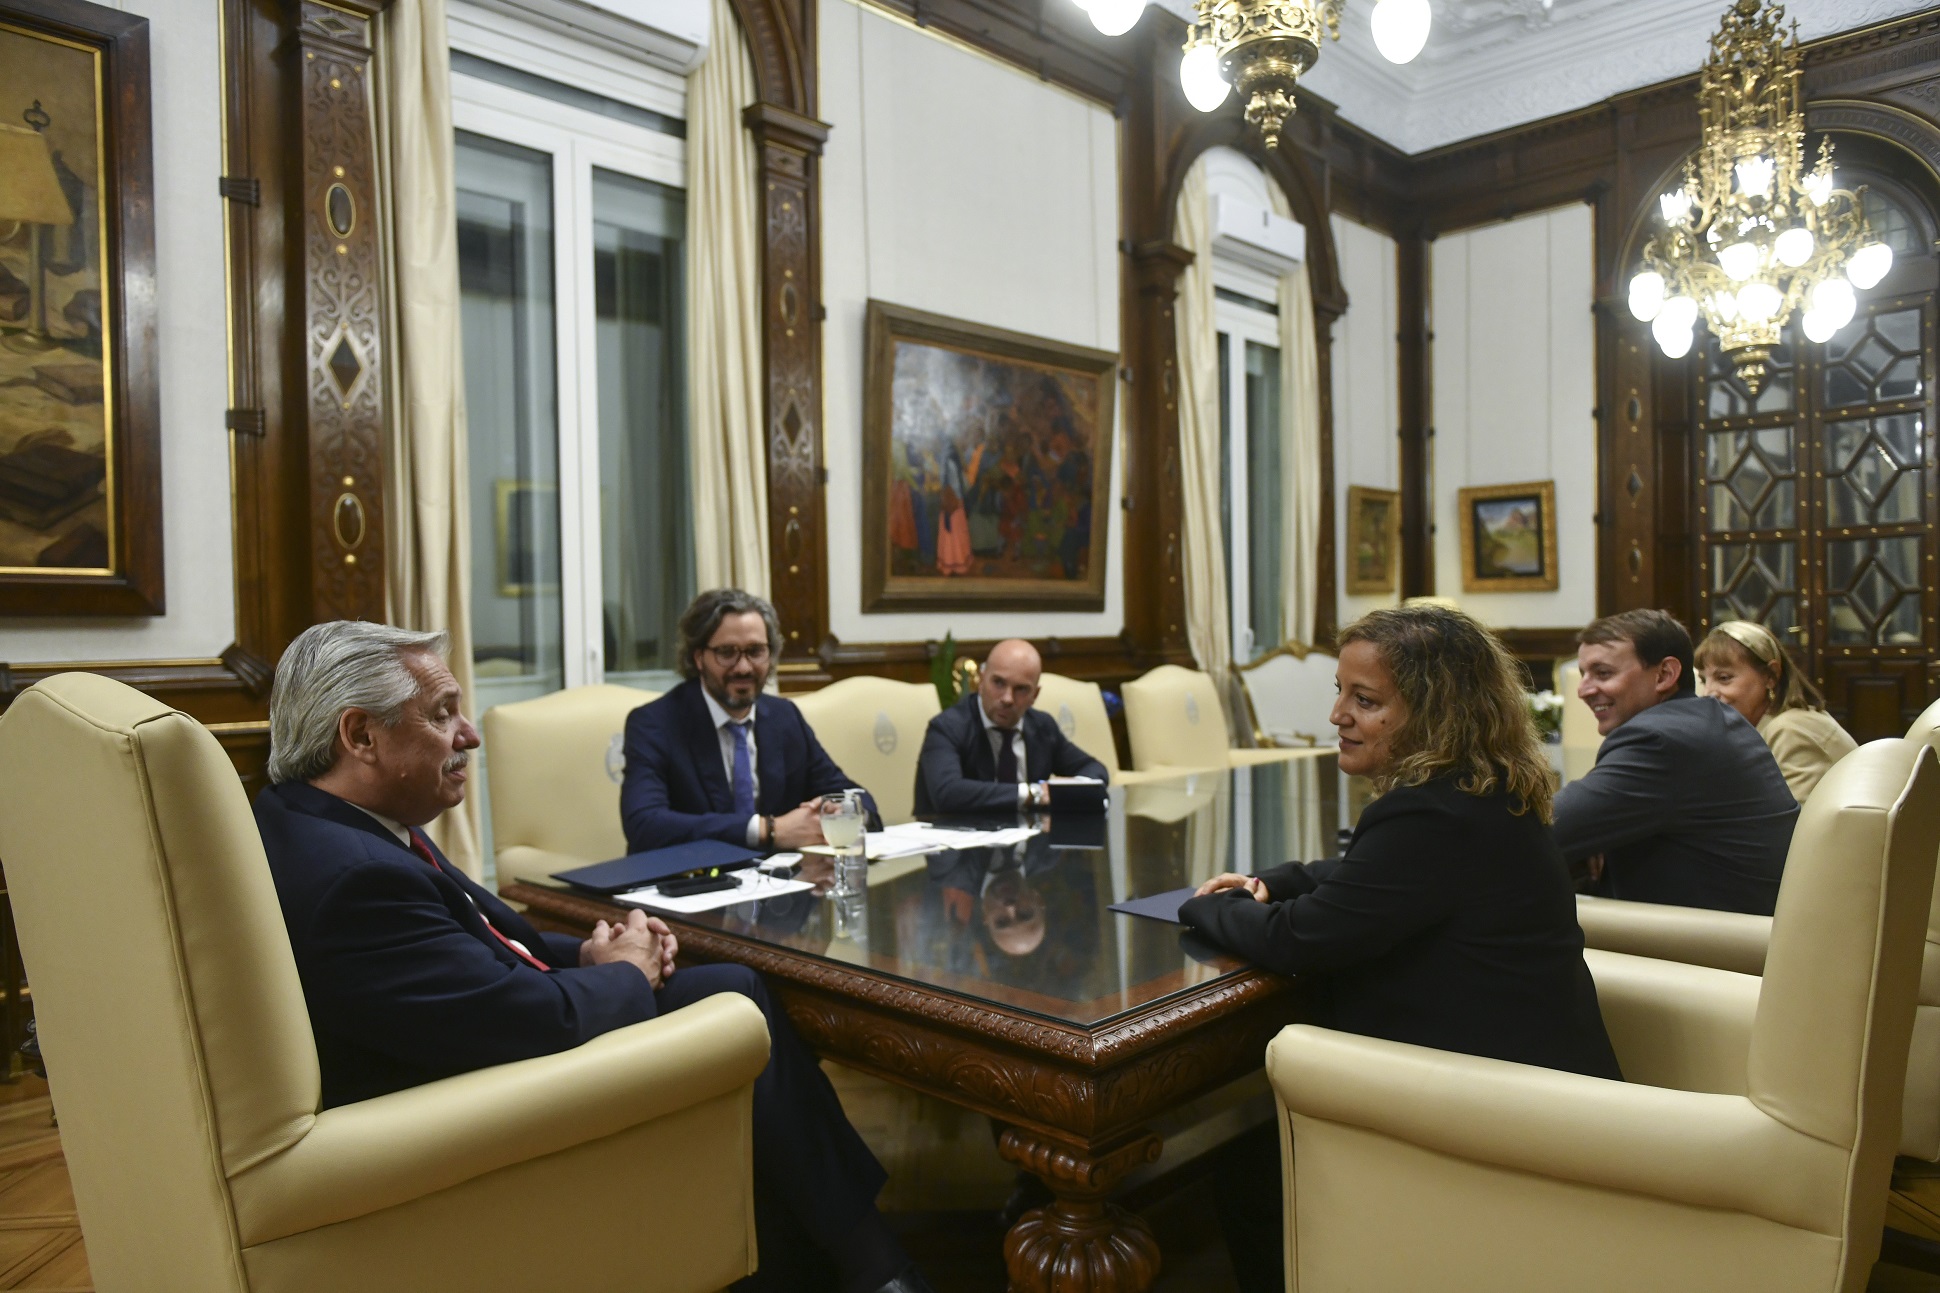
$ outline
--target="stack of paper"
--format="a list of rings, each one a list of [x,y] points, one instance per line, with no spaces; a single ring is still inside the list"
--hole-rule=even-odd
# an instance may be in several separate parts
[[[751,868],[727,873],[725,877],[736,881],[736,887],[680,897],[660,896],[657,886],[649,886],[617,895],[614,901],[680,914],[692,914],[739,903],[759,900],[813,888],[808,881],[776,878]]]

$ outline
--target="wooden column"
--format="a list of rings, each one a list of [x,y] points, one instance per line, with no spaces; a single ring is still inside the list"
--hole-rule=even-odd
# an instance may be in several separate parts
[[[1175,304],[1179,277],[1192,261],[1192,253],[1168,241],[1142,244],[1131,252],[1132,279],[1137,298],[1134,328],[1125,339],[1124,352],[1132,379],[1127,402],[1124,531],[1127,633],[1146,666],[1162,663],[1191,664],[1183,580],[1183,489],[1181,477]]]
[[[1397,238],[1398,284],[1399,461],[1401,505],[1401,593],[1403,597],[1431,595],[1435,590],[1433,551],[1434,516],[1430,457],[1432,393],[1429,238],[1418,231],[1403,234]]]
[[[769,102],[751,104],[743,116],[760,149],[759,185],[763,209],[762,314],[765,360],[771,596],[787,639],[783,670],[799,675],[821,672],[819,657],[828,635],[827,554],[822,447],[822,321],[825,313],[820,297],[818,160],[829,126]]]

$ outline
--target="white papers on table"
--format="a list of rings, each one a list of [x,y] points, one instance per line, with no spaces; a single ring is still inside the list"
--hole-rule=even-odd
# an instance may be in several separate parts
[[[865,836],[866,855],[871,861],[920,855],[942,850],[978,847],[1000,847],[1019,843],[1038,833],[1037,826],[1024,825],[994,830],[965,830],[936,827],[924,822],[911,822],[891,825]],[[803,852],[831,855],[835,850],[828,846],[808,846]]]
[[[754,901],[810,889],[811,882],[770,876],[752,868],[725,873],[726,877],[736,882],[736,887],[677,897],[659,895],[658,886],[649,886],[618,895],[616,900],[680,914],[692,914],[744,902]]]
[[[1088,776],[1067,776],[1053,775],[1047,779],[1050,784],[1067,784],[1102,785],[1107,783],[1100,779]]]

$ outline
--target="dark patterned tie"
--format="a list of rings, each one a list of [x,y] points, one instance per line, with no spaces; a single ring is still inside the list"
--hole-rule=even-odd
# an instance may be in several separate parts
[[[748,728],[746,722],[730,722],[729,726],[735,743],[733,756],[732,791],[732,810],[745,818],[755,814],[756,802]]]
[[[999,728],[1000,739],[997,766],[997,779],[999,783],[1015,784],[1019,781],[1018,767],[1014,744],[1015,729],[1003,729]]]

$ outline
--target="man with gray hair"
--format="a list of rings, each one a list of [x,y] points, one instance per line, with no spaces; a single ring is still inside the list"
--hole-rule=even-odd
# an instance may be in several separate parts
[[[702,592],[680,617],[680,670],[686,681],[630,714],[626,725],[621,813],[629,851],[639,852],[708,837],[769,851],[822,843],[819,798],[856,786],[828,756],[796,706],[783,697],[764,694],[764,685],[781,650],[781,629],[771,604],[738,588]],[[865,794],[870,828],[880,829],[873,801]]]
[[[828,1081],[754,970],[731,964],[676,967],[677,940],[665,922],[636,910],[584,940],[541,931],[450,864],[419,829],[462,801],[477,733],[462,711],[462,695],[442,657],[446,636],[340,620],[309,628],[289,646],[278,665],[271,700],[270,786],[256,798],[256,814],[315,1034],[325,1108],[366,1099],[472,1070],[557,1052],[721,992],[739,992],[755,1001],[768,1020],[772,1052],[753,1090],[755,1209],[762,1268],[740,1286],[755,1290],[921,1293],[928,1289],[875,1211],[885,1172],[850,1126]]]

